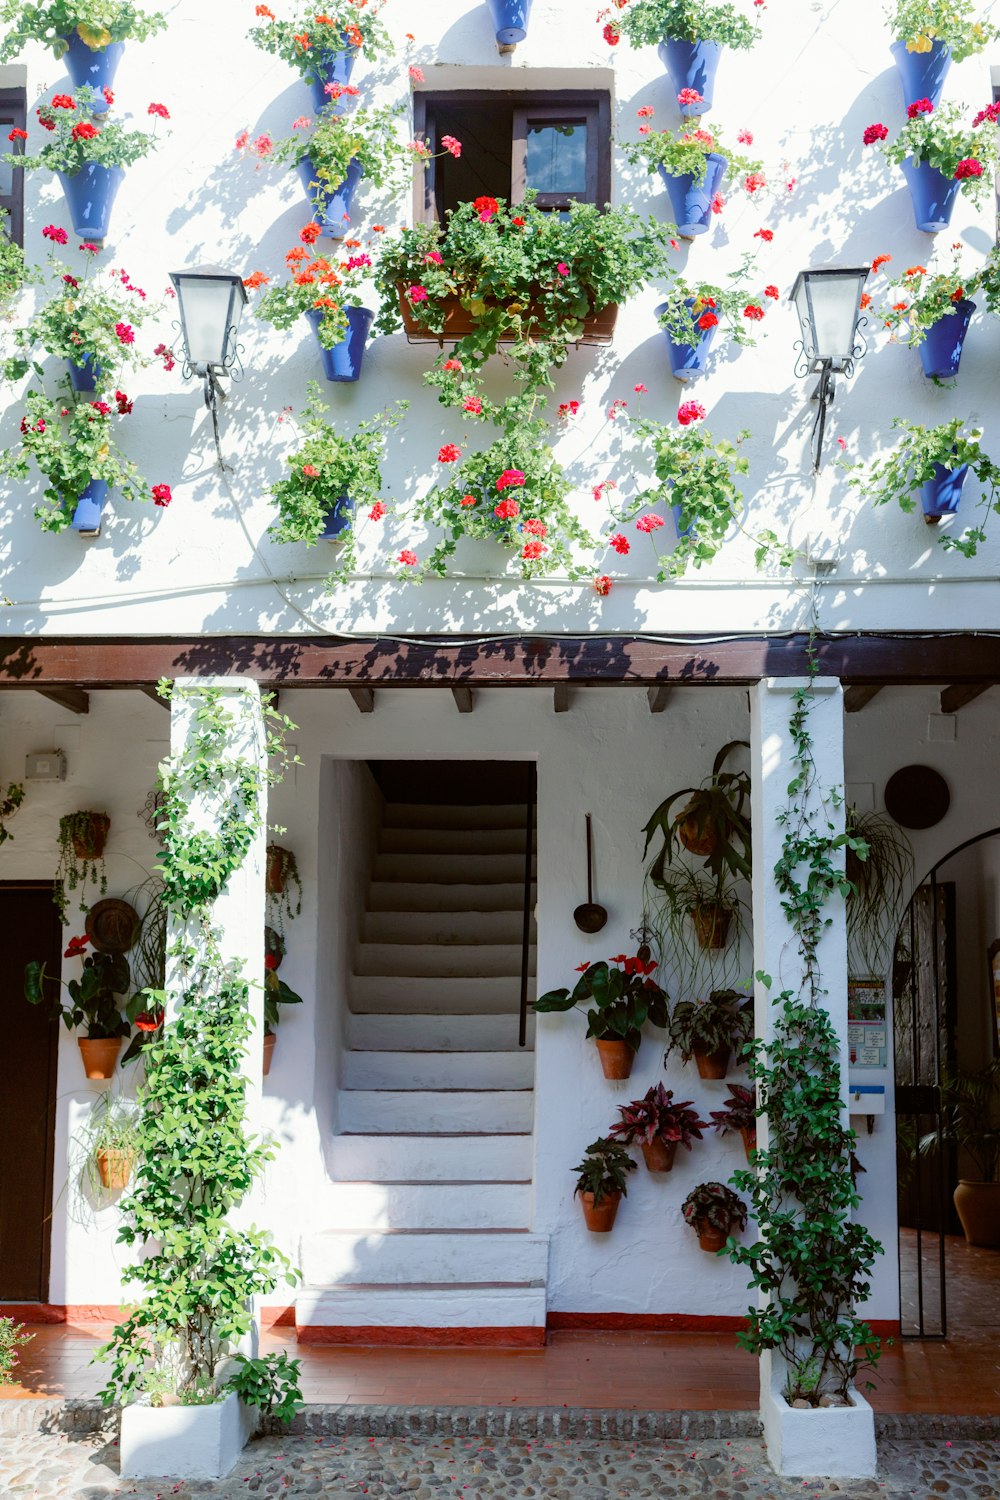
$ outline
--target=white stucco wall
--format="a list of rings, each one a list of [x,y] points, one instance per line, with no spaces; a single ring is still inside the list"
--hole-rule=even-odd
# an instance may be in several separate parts
[[[424,534],[404,522],[364,528],[357,579],[327,598],[320,582],[330,566],[330,547],[274,546],[265,535],[275,513],[267,493],[293,437],[282,408],[301,406],[306,380],[321,376],[317,352],[307,327],[276,335],[247,312],[243,330],[247,375],[223,411],[224,447],[235,471],[221,484],[199,388],[153,366],[127,384],[138,401],[124,440],[152,479],[171,483],[176,498],[167,512],[112,501],[98,542],[38,534],[28,487],[6,486],[0,494],[0,587],[15,604],[0,617],[3,632],[311,631],[530,629],[687,631],[798,627],[808,618],[808,591],[792,580],[754,573],[748,537],[736,535],[712,567],[675,586],[649,586],[649,554],[636,544],[628,560],[608,552],[596,568],[620,579],[607,600],[557,578],[527,587],[507,576],[499,547],[463,545],[456,561],[461,578],[414,588],[388,578],[387,565],[404,545],[430,550]],[[719,437],[750,427],[747,525],[769,525],[798,544],[835,542],[842,560],[818,591],[819,619],[825,628],[970,627],[994,617],[995,540],[973,562],[945,553],[918,517],[858,505],[833,462],[838,434],[854,456],[884,450],[894,414],[933,424],[960,412],[985,425],[987,447],[996,446],[999,419],[989,386],[1000,348],[1000,328],[979,309],[954,391],[924,381],[917,356],[876,334],[853,382],[840,384],[830,423],[830,461],[818,481],[809,477],[806,451],[814,380],[793,377],[796,317],[785,301],[769,304],[758,348],[721,354],[694,390]],[[893,256],[890,272],[928,261],[932,240],[915,229],[903,176],[860,142],[862,127],[879,118],[895,129],[902,119],[901,94],[879,8],[860,0],[766,9],[756,50],[724,55],[712,122],[730,137],[747,126],[766,161],[774,194],[758,206],[735,194],[710,234],[678,251],[677,262],[689,275],[718,277],[736,262],[761,224],[775,231],[760,257],[760,288],[774,282],[785,298],[800,268]],[[176,0],[164,36],[127,49],[116,88],[120,102],[143,117],[149,99],[165,101],[173,116],[159,152],[130,169],[117,203],[105,263],[125,265],[136,282],[159,294],[170,270],[211,260],[243,272],[276,273],[306,216],[295,173],[252,169],[232,148],[241,128],[283,134],[308,105],[308,90],[284,64],[256,51],[243,34],[251,12],[244,4]],[[528,39],[510,59],[498,59],[486,6],[461,0],[389,0],[384,14],[394,36],[416,35],[410,57],[356,69],[355,81],[378,101],[406,99],[408,59],[423,68],[427,87],[612,86],[618,133],[633,136],[639,104],[653,103],[658,125],[672,119],[670,87],[653,49],[607,48],[591,12],[572,0],[535,5]],[[623,309],[612,349],[575,351],[558,377],[554,402],[583,397],[583,412],[556,445],[573,478],[581,516],[594,526],[593,483],[615,476],[625,493],[635,481],[613,456],[614,428],[603,416],[610,401],[647,385],[646,411],[669,418],[685,390],[669,376],[664,344],[651,315],[661,293],[653,286]],[[431,488],[439,441],[463,439],[463,427],[420,385],[434,346],[409,347],[399,333],[370,347],[360,385],[329,388],[335,420],[351,425],[401,396],[414,403],[386,466],[386,491],[405,502]],[[59,186],[42,171],[28,176],[26,210],[28,254],[44,260],[43,224],[68,222]],[[993,243],[992,209],[960,198],[951,229],[936,239],[963,241],[974,264]],[[614,200],[667,217],[664,190],[615,154]],[[990,98],[989,55],[952,68],[947,99],[981,108]],[[368,190],[359,202],[356,223],[402,224],[410,207]],[[48,53],[29,50],[29,107],[66,78]],[[21,415],[20,391],[6,392],[0,435],[10,441]],[[173,340],[172,310],[144,344]]]

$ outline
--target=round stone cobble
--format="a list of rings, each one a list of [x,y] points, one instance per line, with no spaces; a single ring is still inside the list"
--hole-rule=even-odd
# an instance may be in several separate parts
[[[455,1437],[444,1442],[430,1438],[270,1436],[252,1442],[232,1476],[218,1481],[130,1481],[119,1478],[116,1444],[95,1434],[20,1434],[8,1436],[0,1449],[0,1495],[5,1500],[113,1500],[126,1495],[142,1500],[235,1500],[248,1494],[291,1500],[309,1496],[346,1500],[367,1495],[375,1500],[552,1500],[689,1500],[790,1500],[794,1496],[822,1500],[882,1497],[886,1500],[929,1500],[942,1494],[952,1500],[995,1500],[1000,1494],[1000,1451],[992,1440],[881,1440],[879,1477],[875,1481],[777,1479],[769,1468],[760,1439],[656,1440],[491,1439]]]

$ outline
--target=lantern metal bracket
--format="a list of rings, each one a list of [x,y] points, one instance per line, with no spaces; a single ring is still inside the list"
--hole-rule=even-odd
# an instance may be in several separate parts
[[[225,340],[225,361],[222,365],[194,363],[185,358],[182,364],[182,374],[185,379],[202,378],[204,404],[211,414],[218,465],[221,472],[233,472],[233,468],[225,463],[222,455],[219,424],[219,404],[227,399],[227,394],[220,383],[220,379],[226,377],[237,383],[243,379],[245,372],[241,357],[244,346],[236,339],[236,328],[231,324],[227,329]],[[180,323],[174,323],[178,339],[183,339],[183,331]]]
[[[812,429],[810,442],[814,476],[820,473],[827,412],[833,402],[838,374],[849,380],[854,375],[856,362],[868,352],[867,341],[861,331],[861,325],[868,321],[859,317],[855,330],[855,339],[849,356],[841,361],[819,360],[808,350],[800,339],[793,346],[798,352],[794,369],[795,375],[800,378],[810,374],[819,373],[819,380],[809,398],[817,403],[817,410]]]

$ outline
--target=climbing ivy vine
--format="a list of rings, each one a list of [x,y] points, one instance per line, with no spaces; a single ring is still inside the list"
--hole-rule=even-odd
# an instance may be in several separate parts
[[[757,1151],[751,1169],[736,1173],[734,1181],[751,1199],[760,1238],[751,1246],[732,1245],[730,1259],[751,1269],[751,1286],[763,1294],[762,1305],[749,1309],[749,1327],[737,1337],[749,1351],[780,1350],[787,1370],[786,1398],[817,1405],[823,1396],[846,1400],[860,1369],[876,1366],[881,1347],[869,1324],[854,1313],[869,1293],[871,1268],[882,1247],[853,1216],[860,1203],[852,1169],[854,1134],[844,1120],[837,1034],[825,1007],[818,945],[830,921],[828,903],[846,897],[853,889],[843,870],[843,850],[850,848],[862,862],[868,853],[865,841],[840,831],[842,794],[818,787],[810,719],[814,703],[815,657],[810,654],[809,682],[795,693],[790,721],[794,769],[780,823],[785,833],[774,876],[797,946],[802,973],[798,989],[780,992],[772,1002],[778,1009],[771,1042],[759,1038],[747,1048],[749,1070],[757,1087],[760,1110],[768,1117],[768,1147]],[[758,972],[757,979],[770,989],[771,977]]]
[[[144,1289],[142,1299],[98,1354],[112,1365],[102,1401],[133,1398],[140,1392],[176,1392],[187,1402],[213,1399],[219,1365],[251,1327],[252,1298],[295,1276],[287,1260],[262,1229],[238,1226],[231,1220],[274,1152],[270,1142],[253,1138],[247,1131],[247,1079],[240,1067],[251,1034],[248,981],[240,964],[223,959],[212,913],[214,901],[243,862],[263,825],[267,785],[279,780],[284,766],[283,735],[295,726],[264,700],[267,762],[232,750],[239,721],[223,690],[160,683],[161,696],[192,701],[194,724],[183,750],[160,767],[163,902],[173,922],[168,985],[174,1016],[144,1048],[145,1082],[139,1093],[138,1166],[132,1191],[123,1203],[119,1242],[143,1252],[126,1276]],[[153,996],[164,1006],[168,989]]]

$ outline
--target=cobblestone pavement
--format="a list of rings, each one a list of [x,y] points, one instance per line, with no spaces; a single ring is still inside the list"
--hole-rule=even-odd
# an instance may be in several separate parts
[[[349,1496],[402,1497],[406,1500],[477,1500],[480,1496],[498,1500],[616,1500],[620,1497],[707,1497],[711,1500],[783,1500],[790,1496],[845,1497],[873,1496],[929,1500],[945,1494],[955,1500],[995,1500],[1000,1494],[1000,1447],[990,1440],[881,1441],[879,1479],[871,1481],[777,1480],[767,1467],[760,1439],[615,1441],[522,1439],[271,1436],[253,1441],[233,1475],[222,1481],[129,1481],[119,1479],[116,1446],[98,1435],[33,1435],[6,1436],[0,1455],[0,1497],[9,1500],[101,1500],[133,1495],[143,1500],[191,1500],[195,1495],[230,1500],[249,1495],[344,1500]]]

